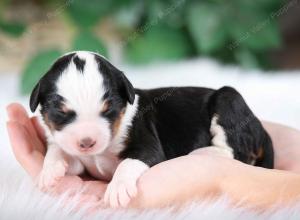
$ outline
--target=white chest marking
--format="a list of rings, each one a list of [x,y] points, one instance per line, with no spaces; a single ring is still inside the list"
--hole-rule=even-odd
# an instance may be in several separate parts
[[[117,167],[120,162],[118,158],[113,154],[108,152],[104,152],[103,154],[94,156],[90,156],[80,157],[78,158],[82,163],[85,168],[89,173],[92,176],[97,179],[109,181],[111,180],[114,173]]]

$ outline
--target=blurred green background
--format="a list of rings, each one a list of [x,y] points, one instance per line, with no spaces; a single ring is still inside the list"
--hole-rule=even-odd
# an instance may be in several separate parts
[[[63,1],[53,0],[33,0],[29,1],[13,0],[5,0],[0,2],[0,38],[2,59],[17,56],[22,64],[22,93],[28,93],[36,81],[59,55],[72,50],[89,50],[98,52],[109,58],[114,55],[109,51],[116,51],[122,54],[123,61],[130,64],[139,65],[166,61],[171,62],[202,56],[211,57],[223,63],[237,64],[245,68],[275,69],[280,67],[274,58],[274,54],[285,46],[285,41],[280,20],[298,6],[298,1],[262,0],[258,1],[250,0],[201,0],[70,0]]]

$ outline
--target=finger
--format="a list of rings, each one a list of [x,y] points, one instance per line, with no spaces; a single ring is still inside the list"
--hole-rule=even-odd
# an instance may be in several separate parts
[[[11,122],[7,122],[7,128],[10,140],[13,150],[14,154],[16,158],[24,169],[25,169],[30,176],[34,178],[38,175],[42,167],[43,163],[44,157],[40,152],[33,150],[32,145],[32,141],[30,140],[30,136],[24,126],[16,122],[10,121]]]
[[[28,132],[27,132],[30,137],[32,144],[30,147],[31,149],[35,149],[42,153],[44,156],[45,152],[45,142],[43,142],[38,138],[38,134],[35,128],[26,111],[23,106],[17,103],[13,103],[7,106],[7,113],[9,118],[11,122],[16,122],[24,127]]]
[[[64,176],[59,180],[57,184],[52,190],[50,193],[54,195],[60,195],[66,192],[67,192],[69,196],[73,196],[79,192],[81,192],[83,187],[83,182],[81,178],[77,176]]]
[[[40,124],[37,117],[33,117],[29,120],[31,120],[33,127],[34,127],[37,134],[37,135],[42,142],[44,146],[45,145],[47,144],[46,141],[46,137],[45,132],[43,128]]]
[[[8,105],[6,109],[7,111],[8,116],[11,122],[12,121],[19,122],[21,124],[25,125],[29,120],[29,119],[28,115],[26,111],[22,105],[18,103],[12,103]]]
[[[25,109],[21,104],[17,103],[13,103],[9,105],[8,105],[6,109],[10,121],[18,122],[18,123],[23,125],[24,127],[28,129],[29,133],[34,136],[37,136],[37,134]]]
[[[103,198],[107,187],[107,183],[106,183],[102,181],[96,180],[98,181],[83,181],[84,185],[83,189],[83,193],[87,194],[91,194],[96,195],[100,198]]]
[[[110,197],[111,186],[109,185],[108,185],[104,194],[104,199],[103,199],[105,203],[105,204],[109,205],[109,201]]]
[[[39,137],[42,141],[45,141],[46,139],[45,131],[43,127],[41,125],[37,117],[35,116],[31,118],[31,121],[35,129],[36,130]]]

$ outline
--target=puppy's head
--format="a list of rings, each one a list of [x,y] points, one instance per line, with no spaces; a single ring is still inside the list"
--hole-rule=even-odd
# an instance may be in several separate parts
[[[61,57],[57,60],[46,74],[42,77],[33,90],[30,99],[30,108],[33,113],[40,104],[41,114],[50,135],[49,141],[53,141],[69,154],[76,155],[91,155],[100,153],[108,147],[117,129],[127,104],[133,104],[135,96],[134,90],[131,84],[122,72],[112,65],[104,58],[97,54],[89,52],[81,51],[67,54]]]

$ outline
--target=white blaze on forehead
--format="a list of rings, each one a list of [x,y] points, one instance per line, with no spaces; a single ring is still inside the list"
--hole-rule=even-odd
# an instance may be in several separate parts
[[[69,65],[64,71],[59,78],[56,85],[57,87],[57,93],[64,98],[65,98],[66,102],[65,103],[67,107],[74,110],[82,115],[88,115],[99,114],[101,107],[101,100],[105,92],[105,89],[103,85],[103,79],[102,75],[99,71],[98,64],[95,59],[93,54],[86,52],[81,51],[75,53],[80,59],[85,61],[83,72],[79,71],[76,67],[72,59]]]

